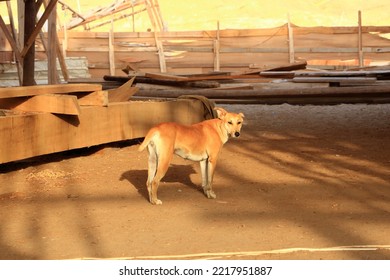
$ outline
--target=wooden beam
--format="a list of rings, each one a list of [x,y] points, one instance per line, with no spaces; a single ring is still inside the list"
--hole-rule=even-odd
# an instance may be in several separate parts
[[[372,84],[376,82],[378,78],[374,77],[295,77],[291,80],[296,83],[335,83],[348,82],[356,84]]]
[[[362,29],[362,19],[361,12],[359,9],[358,14],[358,53],[359,63],[359,67],[364,67],[363,47]]]
[[[111,27],[109,33],[109,40],[108,44],[109,48],[109,59],[110,71],[110,75],[115,75],[115,57],[114,38],[114,25],[112,20],[111,22]]]
[[[56,43],[57,55],[59,62],[61,70],[63,77],[66,82],[69,81],[69,72],[67,68],[65,60],[65,56],[61,49],[59,40],[57,35],[55,39],[56,39]],[[66,31],[65,32],[66,34]]]
[[[165,57],[164,52],[162,41],[158,40],[156,32],[154,32],[155,34],[155,38],[156,46],[158,50],[159,63],[160,67],[160,71],[163,73],[167,72]]]
[[[20,56],[24,57],[27,53],[34,43],[36,38],[47,19],[54,8],[56,6],[57,0],[51,0],[49,3],[40,19],[26,41],[23,49]],[[35,22],[35,13],[34,16],[34,21],[32,22]],[[33,0],[29,0],[26,2],[32,1],[33,3]]]
[[[220,25],[218,20],[217,25],[217,36],[215,40],[214,41],[214,45],[213,49],[214,55],[214,71],[216,72],[220,71]]]
[[[289,57],[289,63],[294,63],[295,61],[295,57],[294,42],[293,29],[291,25],[290,16],[288,13],[288,39]]]
[[[24,26],[24,44],[23,48],[21,52],[21,56],[23,60],[23,80],[22,85],[27,86],[36,85],[35,78],[35,43],[34,45],[36,34],[34,37],[34,30],[36,30],[38,35],[40,29],[34,29],[36,19],[36,9],[35,0],[25,0],[24,13],[24,17],[18,19],[23,20]],[[27,40],[32,39],[30,42]]]
[[[9,1],[6,2],[7,6],[8,14],[11,27],[11,30],[15,44],[13,48],[17,49],[16,50],[16,53],[14,49],[14,55],[16,63],[17,71],[18,73],[19,85],[22,85],[22,66],[21,64],[22,62],[20,54],[18,41],[18,37],[14,21],[11,4]]]
[[[124,102],[129,101],[129,99],[140,89],[136,87],[132,87],[132,85],[136,77],[133,77],[133,78],[126,82],[126,83],[119,87],[114,89],[108,90],[109,96],[108,94],[108,99],[110,103],[117,102]]]
[[[5,35],[5,36],[10,44],[12,48],[12,49],[16,56],[18,61],[20,61],[22,60],[20,51],[19,50],[17,46],[17,44],[12,35],[9,31],[1,15],[0,16],[0,26],[3,31]]]
[[[146,77],[154,79],[162,80],[173,81],[188,81],[189,79],[190,78],[180,76],[167,74],[155,73],[151,73],[147,72],[149,73],[145,73],[145,77]]]
[[[48,84],[58,84],[59,82],[59,78],[57,70],[57,28],[56,23],[57,25],[57,19],[56,2],[48,19],[48,49],[47,53],[48,63]]]
[[[232,99],[237,99],[244,98],[253,99],[267,97],[286,97],[309,96],[313,97],[330,96],[366,95],[368,96],[373,95],[390,95],[390,86],[384,85],[380,86],[372,85],[364,85],[366,86],[342,87],[312,87],[290,88],[256,88],[252,90],[238,90],[224,91],[212,89],[186,89],[185,91],[181,89],[173,90],[161,90],[149,89],[145,91],[139,91],[135,96],[166,98],[176,98],[182,95],[201,95],[213,99],[223,99],[227,98]]]
[[[77,96],[63,95],[56,95],[39,95],[30,97],[26,97],[10,98],[0,99],[0,109],[6,109],[15,110],[29,112],[44,112],[61,114],[72,115],[80,115],[80,107],[77,100]]]
[[[151,0],[145,0],[145,4],[153,27],[153,31],[156,47],[158,51],[159,62],[161,74],[167,72],[166,64],[163,46],[162,42],[158,39],[157,32],[157,28],[155,20],[152,9],[152,5],[150,1]]]
[[[168,27],[166,26],[164,21],[162,15],[159,3],[158,4],[158,0],[154,0],[154,4],[156,15],[156,16],[160,22],[161,26],[161,30],[164,31],[168,31]]]
[[[74,94],[77,96],[79,105],[82,106],[108,106],[109,101],[108,96],[108,91],[94,91],[96,92],[88,93],[82,93]]]
[[[378,70],[372,69],[374,70],[370,70],[348,71],[322,71],[298,72],[294,72],[295,77],[347,77],[352,77],[373,76],[385,76],[390,77],[390,69],[388,70]]]
[[[151,127],[158,123],[172,121],[184,124],[190,124],[204,120],[204,106],[199,100],[187,100],[165,101],[143,101],[114,103],[107,107],[82,106],[80,116],[57,115],[46,113],[37,114],[15,115],[0,118],[0,164],[46,154],[93,146],[113,142],[143,137]]]
[[[89,92],[102,90],[102,86],[97,84],[60,84],[56,85],[41,85],[20,87],[0,88],[0,98],[22,97],[39,95],[46,94],[64,94],[76,92]]]

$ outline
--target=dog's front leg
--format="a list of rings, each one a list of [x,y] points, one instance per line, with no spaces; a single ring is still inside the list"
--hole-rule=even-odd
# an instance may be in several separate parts
[[[202,186],[204,193],[206,197],[212,199],[216,198],[216,196],[212,189],[212,182],[214,169],[215,167],[212,161],[211,161],[209,157],[208,159],[200,161],[201,172],[202,176]]]

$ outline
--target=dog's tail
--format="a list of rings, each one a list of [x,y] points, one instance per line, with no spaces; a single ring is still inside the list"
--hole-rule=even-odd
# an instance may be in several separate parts
[[[141,144],[138,149],[139,152],[140,150],[140,152],[144,150],[149,144],[152,140],[153,137],[155,133],[156,132],[152,130],[150,131],[149,131],[145,137],[144,141]]]

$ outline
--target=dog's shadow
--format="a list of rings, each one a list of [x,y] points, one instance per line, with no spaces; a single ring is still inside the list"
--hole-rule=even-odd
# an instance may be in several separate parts
[[[195,169],[190,165],[171,165],[168,170],[166,174],[160,182],[179,182],[194,189],[201,192],[202,191],[200,187],[192,182],[190,176],[192,174],[196,174]],[[146,182],[148,174],[148,169],[142,170],[130,170],[123,173],[120,178],[121,181],[126,180],[130,182],[130,184],[134,186],[137,190],[145,199],[149,200],[148,193],[146,186]]]

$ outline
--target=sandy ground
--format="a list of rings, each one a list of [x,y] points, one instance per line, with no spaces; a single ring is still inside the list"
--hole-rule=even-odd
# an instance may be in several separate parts
[[[224,147],[217,167],[214,184],[217,200],[206,199],[199,188],[200,176],[198,164],[175,157],[170,168],[159,189],[159,197],[164,203],[160,206],[150,206],[146,196],[145,182],[147,175],[147,152],[137,152],[138,145],[123,144],[97,147],[42,157],[34,160],[0,166],[0,259],[67,259],[90,258],[163,258],[282,259],[390,259],[390,105],[374,105],[298,106],[229,105],[224,107],[233,111],[241,111],[247,116],[241,137],[229,141]]]

